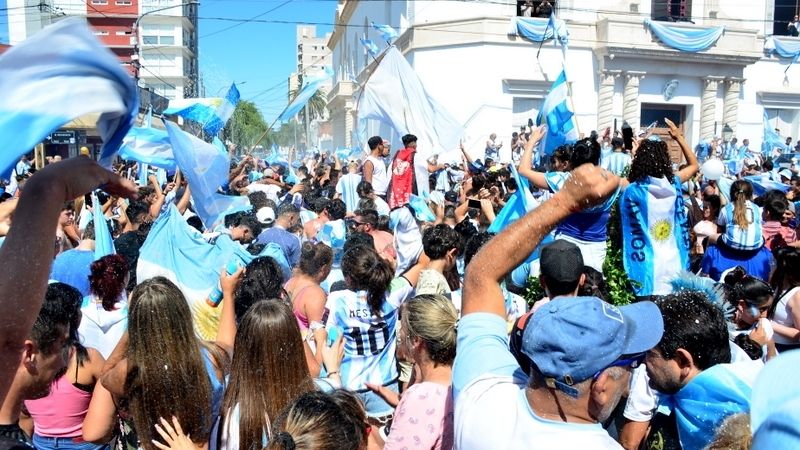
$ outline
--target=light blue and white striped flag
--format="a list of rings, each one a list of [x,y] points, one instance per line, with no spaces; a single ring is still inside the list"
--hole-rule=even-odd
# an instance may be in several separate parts
[[[574,118],[574,114],[569,105],[569,89],[565,70],[562,70],[545,99],[537,120],[538,125],[547,124],[547,131],[539,145],[540,151],[547,155],[551,155],[556,148],[567,143],[575,142],[578,138],[577,126]]]
[[[95,231],[95,243],[94,258],[97,260],[105,256],[116,253],[112,236],[107,222],[102,210],[103,205],[100,203],[96,194],[93,191],[91,195],[93,214],[93,223]]]
[[[123,69],[115,55],[96,38],[82,19],[65,19],[43,30],[20,44],[9,49],[0,59],[0,134],[3,138],[0,154],[0,174],[8,174],[21,155],[29,152],[55,130],[74,119],[92,113],[101,113],[96,127],[104,143],[99,160],[104,166],[109,167],[124,137],[134,122],[139,106],[138,92],[133,78]]]
[[[363,38],[360,38],[360,41],[362,44],[366,49],[371,56],[375,57],[380,53],[380,49],[379,48],[372,40]]]
[[[231,118],[240,99],[240,94],[234,82],[230,87],[228,92],[217,107],[209,120],[203,123],[203,128],[206,133],[211,136],[216,136],[224,127],[229,119]]]
[[[689,269],[689,237],[688,222],[679,180],[669,181],[664,178],[649,178],[645,181],[631,183],[622,193],[620,200],[620,213],[623,231],[623,265],[630,279],[636,283],[634,287],[637,296],[666,295],[673,291],[670,283],[681,271]]]
[[[182,99],[170,100],[170,106],[164,112],[165,115],[177,115],[202,125],[204,132],[210,136],[216,136],[233,114],[240,98],[240,94],[234,83],[232,84],[224,98],[215,97],[209,98],[200,98]]]
[[[306,104],[314,94],[318,91],[322,84],[333,77],[334,73],[329,67],[325,67],[323,72],[315,76],[305,78],[303,87],[282,113],[279,117],[280,121],[284,122],[295,116]]]
[[[224,195],[217,192],[219,187],[228,182],[229,164],[229,159],[227,155],[221,155],[217,148],[182,130],[173,122],[165,122],[178,166],[189,184],[195,211],[207,229],[211,229],[218,223],[223,220],[225,215],[246,210],[251,208],[248,198],[243,196],[237,197]]]
[[[391,41],[395,39],[399,36],[398,32],[392,27],[388,25],[384,24],[378,24],[374,22],[371,22],[371,26],[378,31],[386,42],[391,45]]]
[[[133,127],[123,140],[123,144],[119,152],[119,156],[126,161],[135,161],[164,169],[173,170],[177,167],[172,150],[172,146],[166,131],[153,128],[141,127]]]

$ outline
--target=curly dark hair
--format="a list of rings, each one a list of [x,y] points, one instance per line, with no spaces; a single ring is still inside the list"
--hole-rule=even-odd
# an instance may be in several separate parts
[[[645,139],[640,145],[631,163],[628,179],[631,182],[644,181],[648,176],[656,178],[666,178],[671,181],[674,174],[666,142],[662,141],[656,141]]]

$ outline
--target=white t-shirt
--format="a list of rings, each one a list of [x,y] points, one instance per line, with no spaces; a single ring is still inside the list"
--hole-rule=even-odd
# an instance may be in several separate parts
[[[487,313],[474,313],[461,318],[458,327],[457,354],[453,370],[453,388],[455,403],[454,440],[456,449],[482,449],[486,448],[507,449],[609,449],[618,450],[622,448],[599,424],[580,424],[551,421],[537,416],[531,408],[526,397],[527,378],[510,352],[508,346],[506,321],[499,316]]]
[[[266,184],[255,182],[250,184],[246,188],[248,193],[259,192],[264,192],[268,198],[276,202],[279,202],[278,194],[280,193],[281,189],[278,185]]]
[[[781,296],[775,309],[773,321],[781,325],[793,328],[797,328],[798,324],[795,324],[793,318],[789,313],[788,308],[788,302],[800,289],[800,287],[795,287]],[[773,338],[776,343],[784,345],[796,345],[797,341],[789,339],[779,334],[775,334]]]
[[[371,155],[364,160],[371,162],[373,166],[372,179],[371,183],[374,190],[377,195],[382,196],[386,194],[388,188],[389,182],[386,166],[384,161]]]

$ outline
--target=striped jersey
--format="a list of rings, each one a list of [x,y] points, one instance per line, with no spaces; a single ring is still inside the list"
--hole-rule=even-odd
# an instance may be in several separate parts
[[[602,167],[620,177],[627,166],[628,167],[631,163],[631,157],[629,154],[622,152],[613,152],[603,159]]]
[[[386,385],[397,379],[398,375],[396,365],[396,329],[398,318],[398,309],[403,302],[412,296],[415,288],[403,277],[398,277],[392,281],[386,293],[379,318],[372,313],[367,301],[367,292],[347,290],[333,292],[327,297],[326,308],[330,311],[326,325],[329,329],[335,325],[342,328],[344,339],[344,356],[340,368],[340,375],[345,389],[356,391],[367,389],[365,383],[371,383],[379,385]]]
[[[336,192],[341,195],[342,201],[345,203],[347,212],[353,212],[358,209],[359,197],[357,193],[357,187],[362,179],[361,175],[349,173],[341,177],[340,178],[336,186]]]
[[[745,228],[740,227],[734,220],[734,203],[730,203],[724,207],[718,218],[718,225],[725,227],[725,233],[721,238],[725,244],[732,248],[739,250],[755,250],[761,248],[764,244],[764,240],[762,234],[762,213],[761,208],[749,201],[746,201],[746,215],[749,225]]]

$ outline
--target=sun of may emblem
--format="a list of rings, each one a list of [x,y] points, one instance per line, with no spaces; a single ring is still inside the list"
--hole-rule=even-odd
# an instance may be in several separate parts
[[[662,219],[655,222],[650,229],[650,233],[653,239],[659,242],[664,242],[671,236],[672,232],[672,226],[666,219]]]

